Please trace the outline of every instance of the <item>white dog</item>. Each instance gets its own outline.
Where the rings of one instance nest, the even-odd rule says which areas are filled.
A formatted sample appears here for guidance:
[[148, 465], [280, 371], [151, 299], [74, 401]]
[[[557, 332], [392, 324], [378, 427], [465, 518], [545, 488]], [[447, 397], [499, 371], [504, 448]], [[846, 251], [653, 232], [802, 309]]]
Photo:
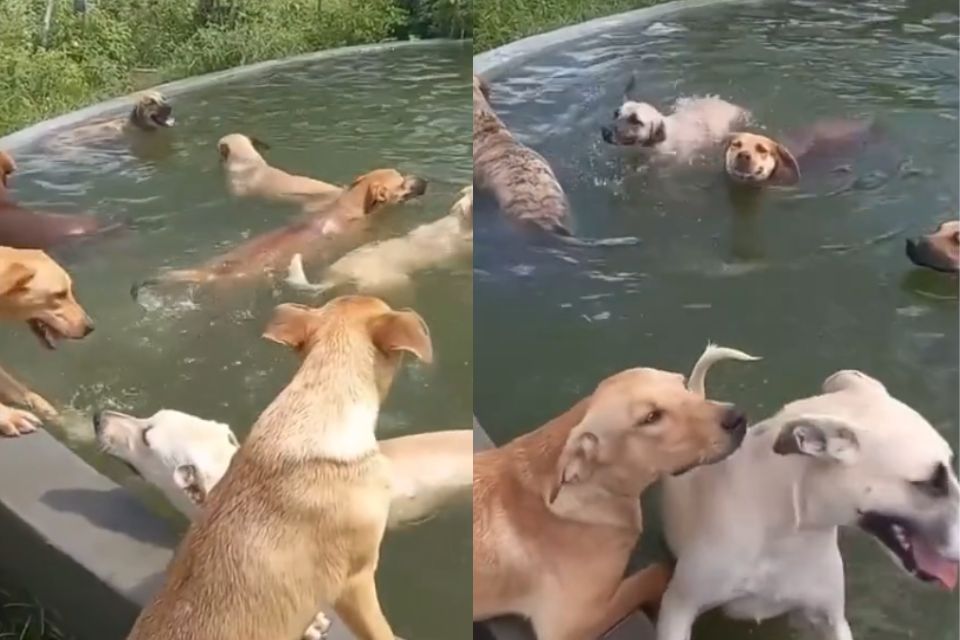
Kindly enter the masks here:
[[[953, 589], [957, 580], [960, 504], [957, 478], [951, 468], [951, 446], [916, 411], [889, 395], [883, 384], [861, 372], [846, 369], [829, 376], [822, 385], [823, 394], [789, 403], [779, 413], [751, 428], [741, 448], [725, 460], [664, 481], [664, 519], [667, 542], [679, 561], [661, 606], [657, 631], [657, 640], [689, 640], [694, 619], [703, 611], [720, 605], [730, 617], [758, 621], [789, 612], [805, 613], [832, 640], [853, 640], [845, 615], [844, 568], [837, 542], [838, 527], [855, 525], [873, 536], [907, 573], [920, 580]], [[703, 379], [709, 364], [723, 358], [751, 359], [736, 350], [722, 350], [710, 345], [692, 374], [690, 389], [703, 393]]]
[[[139, 475], [162, 491], [169, 501], [192, 519], [197, 516], [208, 494], [224, 475], [240, 444], [228, 425], [172, 410], [162, 410], [148, 418], [139, 418], [112, 411], [99, 412], [93, 419], [97, 440], [103, 450], [125, 462]], [[392, 484], [393, 495], [387, 526], [391, 529], [421, 521], [455, 500], [465, 500], [471, 495], [472, 477], [473, 436], [471, 429], [423, 433], [385, 440], [379, 443], [380, 449], [390, 462], [393, 473]], [[304, 640], [320, 640], [330, 627], [330, 620], [321, 611], [304, 635]]]
[[358, 291], [381, 291], [408, 285], [411, 273], [446, 264], [471, 254], [473, 247], [473, 186], [463, 189], [448, 215], [433, 222], [419, 226], [406, 235], [362, 246], [346, 254], [328, 267], [320, 283], [313, 284], [308, 281], [304, 272], [301, 254], [296, 254], [291, 261], [286, 282], [295, 289], [322, 292], [344, 284], [353, 284]]
[[719, 145], [734, 128], [750, 123], [750, 112], [716, 96], [678, 99], [671, 114], [665, 115], [648, 103], [631, 98], [634, 93], [635, 77], [627, 86], [623, 104], [614, 111], [612, 124], [601, 128], [602, 137], [605, 142], [618, 145], [643, 147], [665, 156], [672, 156], [681, 161], [689, 161], [697, 154], [712, 146]]

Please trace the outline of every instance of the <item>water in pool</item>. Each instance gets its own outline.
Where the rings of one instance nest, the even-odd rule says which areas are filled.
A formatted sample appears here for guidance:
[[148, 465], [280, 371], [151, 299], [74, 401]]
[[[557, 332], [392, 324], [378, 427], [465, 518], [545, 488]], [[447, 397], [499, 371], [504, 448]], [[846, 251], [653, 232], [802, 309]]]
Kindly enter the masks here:
[[[504, 442], [568, 408], [608, 374], [640, 363], [686, 373], [709, 339], [763, 356], [763, 362], [714, 372], [711, 394], [738, 402], [756, 420], [771, 414], [787, 401], [815, 393], [824, 377], [841, 368], [860, 368], [883, 380], [896, 396], [920, 410], [952, 443], [957, 441], [958, 340], [957, 284], [954, 278], [913, 268], [904, 254], [904, 237], [931, 229], [957, 212], [958, 138], [958, 11], [955, 1], [838, 3], [812, 0], [698, 8], [657, 23], [635, 24], [546, 52], [491, 80], [493, 105], [517, 135], [549, 158], [570, 196], [580, 236], [639, 236], [640, 246], [565, 251], [519, 238], [501, 224], [490, 202], [477, 202], [475, 309], [476, 345], [475, 405], [478, 417], [496, 442]], [[716, 94], [752, 110], [758, 123], [776, 135], [826, 116], [872, 116], [882, 133], [841, 171], [813, 177], [798, 189], [769, 191], [745, 200], [728, 189], [716, 157], [680, 167], [660, 166], [601, 142], [599, 130], [620, 103], [630, 73], [637, 75], [639, 94], [665, 110], [677, 97]], [[844, 534], [849, 617], [856, 637], [883, 640], [911, 637], [945, 640], [957, 637], [957, 598], [908, 579], [865, 534]], [[781, 620], [758, 626], [705, 617], [695, 637], [710, 640], [806, 638]], [[648, 553], [654, 553], [658, 527], [655, 499], [647, 503]]]
[[[265, 74], [207, 87], [173, 98], [179, 125], [171, 131], [168, 152], [145, 158], [109, 145], [89, 154], [52, 155], [39, 145], [18, 150], [17, 200], [50, 210], [88, 210], [109, 218], [132, 218], [138, 231], [60, 255], [73, 276], [80, 300], [97, 321], [97, 331], [89, 339], [41, 357], [35, 340], [24, 329], [3, 333], [4, 363], [53, 401], [70, 404], [78, 415], [68, 418], [67, 440], [98, 468], [142, 491], [121, 465], [94, 452], [89, 415], [107, 405], [142, 416], [170, 407], [227, 422], [242, 436], [297, 369], [295, 355], [259, 338], [275, 304], [288, 301], [319, 304], [321, 300], [262, 281], [227, 293], [174, 294], [146, 310], [132, 302], [130, 285], [166, 266], [190, 266], [246, 238], [284, 224], [298, 213], [293, 207], [232, 199], [226, 195], [216, 147], [218, 137], [235, 131], [255, 135], [271, 144], [268, 161], [287, 170], [341, 183], [376, 167], [393, 167], [428, 179], [427, 195], [384, 214], [367, 240], [394, 236], [446, 214], [460, 189], [471, 182], [470, 120], [468, 112], [470, 44], [433, 44], [285, 66]], [[398, 377], [381, 419], [380, 437], [470, 426], [472, 401], [472, 301], [470, 260], [463, 264], [418, 275], [410, 289], [388, 298], [394, 306], [411, 306], [424, 316], [431, 329], [437, 360], [431, 367], [409, 367]], [[444, 640], [465, 635], [470, 606], [470, 508], [465, 504], [419, 526], [388, 535], [379, 572], [380, 594], [387, 614], [398, 633], [408, 638]]]

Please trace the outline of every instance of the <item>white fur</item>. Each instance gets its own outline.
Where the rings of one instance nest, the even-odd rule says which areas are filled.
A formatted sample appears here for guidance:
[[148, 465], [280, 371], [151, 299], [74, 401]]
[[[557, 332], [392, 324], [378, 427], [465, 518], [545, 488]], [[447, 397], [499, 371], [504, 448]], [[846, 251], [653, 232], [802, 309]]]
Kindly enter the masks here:
[[[883, 384], [859, 371], [840, 371], [825, 380], [822, 394], [788, 404], [777, 414], [753, 427], [739, 450], [725, 460], [664, 480], [664, 523], [668, 543], [679, 562], [662, 603], [657, 630], [657, 640], [689, 640], [694, 619], [703, 611], [720, 605], [730, 616], [757, 621], [795, 610], [816, 621], [829, 640], [853, 640], [845, 615], [844, 568], [837, 542], [838, 527], [856, 524], [861, 513], [880, 512], [897, 516], [938, 533], [936, 551], [943, 558], [956, 560], [960, 554], [957, 530], [959, 490], [951, 465], [951, 447], [920, 414], [888, 394]], [[796, 447], [807, 452], [781, 455], [773, 450], [784, 429], [799, 425], [820, 428], [828, 438], [822, 442], [798, 439]], [[926, 498], [910, 483], [928, 477], [938, 463], [949, 468], [949, 492], [939, 499]]]

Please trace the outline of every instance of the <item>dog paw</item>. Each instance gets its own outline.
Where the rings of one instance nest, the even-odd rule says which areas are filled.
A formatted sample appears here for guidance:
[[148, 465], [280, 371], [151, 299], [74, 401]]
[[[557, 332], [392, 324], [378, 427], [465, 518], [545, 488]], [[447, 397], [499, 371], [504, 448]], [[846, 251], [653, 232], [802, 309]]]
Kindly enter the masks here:
[[48, 401], [38, 394], [33, 392], [28, 392], [24, 399], [24, 404], [34, 413], [46, 421], [52, 421], [59, 418], [59, 413]]
[[311, 625], [305, 632], [303, 636], [303, 640], [324, 640], [327, 636], [331, 626], [332, 622], [323, 612], [319, 612]]
[[6, 407], [0, 407], [0, 435], [8, 437], [15, 437], [33, 432], [41, 425], [41, 421], [33, 414], [27, 411]]

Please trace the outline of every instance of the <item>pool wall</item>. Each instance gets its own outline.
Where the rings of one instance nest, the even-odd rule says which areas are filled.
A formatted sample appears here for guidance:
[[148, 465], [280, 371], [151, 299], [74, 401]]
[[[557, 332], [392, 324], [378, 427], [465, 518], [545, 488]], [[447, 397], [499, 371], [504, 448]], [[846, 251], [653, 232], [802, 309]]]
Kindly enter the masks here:
[[[30, 592], [42, 606], [56, 614], [68, 635], [79, 639], [124, 640], [141, 608], [162, 583], [163, 575], [180, 537], [170, 522], [148, 510], [133, 493], [99, 473], [47, 432], [43, 431], [14, 439], [0, 439], [0, 573]], [[403, 47], [432, 47], [462, 41], [432, 40], [346, 47], [260, 63], [173, 82], [154, 88], [171, 97], [214, 84], [266, 73], [287, 65], [345, 56], [356, 56]], [[132, 107], [129, 94], [51, 119], [0, 138], [0, 148], [11, 152], [29, 145], [43, 137], [89, 119], [124, 114]], [[331, 612], [327, 612], [335, 621], [328, 640], [348, 640], [352, 637]]]

